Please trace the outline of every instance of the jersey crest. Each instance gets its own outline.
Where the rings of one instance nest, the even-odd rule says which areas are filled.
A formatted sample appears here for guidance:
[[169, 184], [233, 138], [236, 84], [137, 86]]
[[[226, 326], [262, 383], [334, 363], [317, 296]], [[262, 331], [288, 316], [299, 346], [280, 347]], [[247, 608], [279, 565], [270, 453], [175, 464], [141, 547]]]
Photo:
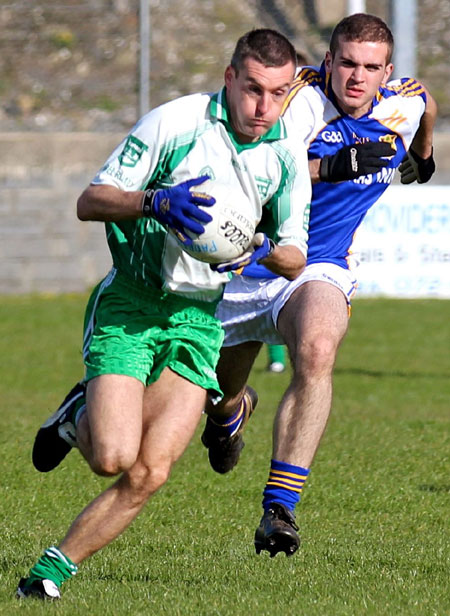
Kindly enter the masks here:
[[122, 166], [131, 167], [135, 167], [138, 162], [141, 158], [144, 152], [148, 150], [148, 146], [136, 137], [132, 135], [130, 135], [127, 140], [121, 153], [119, 157], [119, 161]]

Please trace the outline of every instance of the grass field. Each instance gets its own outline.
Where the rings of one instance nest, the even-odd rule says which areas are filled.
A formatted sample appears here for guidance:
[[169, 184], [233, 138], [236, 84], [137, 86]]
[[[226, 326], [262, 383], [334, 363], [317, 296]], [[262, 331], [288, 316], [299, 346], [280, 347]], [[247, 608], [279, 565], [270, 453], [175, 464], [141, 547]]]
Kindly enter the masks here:
[[47, 475], [38, 474], [31, 465], [30, 453], [35, 431], [82, 372], [80, 351], [81, 323], [86, 296], [2, 298], [0, 309], [0, 417], [1, 491], [0, 614], [116, 616], [136, 615], [225, 616], [246, 615], [315, 616], [406, 616], [450, 615], [450, 457], [449, 424], [450, 396], [450, 301], [356, 300], [350, 330], [340, 352], [336, 368], [333, 413], [296, 516], [301, 527], [302, 547], [292, 558], [254, 554], [253, 535], [261, 514], [261, 494], [268, 472], [271, 449], [271, 423], [276, 405], [289, 376], [265, 373], [265, 356], [260, 358], [250, 380], [260, 394], [260, 405], [246, 432], [246, 446], [239, 465], [230, 475], [218, 476], [209, 467], [198, 433], [167, 483], [123, 536], [82, 565], [76, 578], [65, 584], [61, 603], [19, 602], [13, 598], [17, 583], [45, 548], [61, 539], [76, 513], [109, 482], [92, 475], [76, 451], [71, 453], [57, 470]]

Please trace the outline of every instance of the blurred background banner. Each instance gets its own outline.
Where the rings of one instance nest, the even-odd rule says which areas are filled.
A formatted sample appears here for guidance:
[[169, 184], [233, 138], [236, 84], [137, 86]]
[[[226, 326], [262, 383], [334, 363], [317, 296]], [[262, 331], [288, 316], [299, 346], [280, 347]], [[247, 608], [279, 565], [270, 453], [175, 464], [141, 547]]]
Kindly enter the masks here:
[[380, 200], [370, 210], [358, 232], [354, 244], [355, 258], [361, 262], [356, 273], [359, 283], [357, 296], [367, 296], [371, 295], [410, 298], [429, 297], [450, 298], [450, 192], [448, 186], [393, 186], [389, 187]]
[[[428, 186], [441, 187], [439, 200], [444, 204], [450, 179], [450, 0], [246, 0], [41, 0], [0, 0], [0, 293], [84, 291], [103, 275], [110, 264], [102, 225], [77, 221], [75, 201], [114, 147], [131, 128], [144, 111], [176, 97], [195, 92], [217, 90], [223, 82], [223, 72], [239, 36], [255, 27], [272, 27], [286, 34], [310, 65], [322, 62], [333, 26], [348, 13], [363, 10], [378, 15], [389, 23], [397, 39], [394, 60], [408, 73], [408, 67], [430, 89], [440, 108], [435, 144], [436, 173]], [[371, 284], [374, 263], [363, 263], [361, 293], [376, 292], [378, 280]], [[417, 239], [413, 233], [405, 233], [401, 247], [409, 256], [411, 277], [417, 264], [416, 249], [407, 248], [405, 243]], [[422, 203], [422, 189], [416, 185], [410, 189], [400, 189], [396, 197]], [[387, 210], [386, 200], [377, 215], [377, 205], [368, 219], [364, 232]], [[447, 278], [447, 292], [450, 265], [445, 260], [438, 263], [441, 279]], [[449, 246], [448, 225], [438, 240], [437, 234], [428, 240]], [[403, 286], [390, 285], [389, 293], [404, 296]], [[421, 285], [420, 292], [436, 295], [432, 286]], [[375, 239], [386, 257], [388, 242]], [[388, 228], [384, 233], [394, 241]]]

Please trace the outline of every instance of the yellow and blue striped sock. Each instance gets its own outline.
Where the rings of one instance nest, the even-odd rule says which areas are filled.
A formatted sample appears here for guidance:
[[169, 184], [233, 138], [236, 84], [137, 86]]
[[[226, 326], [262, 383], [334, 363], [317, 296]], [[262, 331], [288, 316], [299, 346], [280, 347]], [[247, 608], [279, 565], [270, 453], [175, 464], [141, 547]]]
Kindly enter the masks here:
[[231, 437], [238, 431], [243, 421], [245, 409], [245, 399], [243, 398], [234, 414], [229, 417], [208, 417], [211, 426], [218, 437]]
[[275, 502], [286, 506], [289, 510], [294, 511], [296, 505], [299, 501], [302, 490], [310, 470], [305, 468], [280, 461], [272, 459], [269, 477], [263, 492], [263, 506], [264, 510], [268, 509], [271, 503]]

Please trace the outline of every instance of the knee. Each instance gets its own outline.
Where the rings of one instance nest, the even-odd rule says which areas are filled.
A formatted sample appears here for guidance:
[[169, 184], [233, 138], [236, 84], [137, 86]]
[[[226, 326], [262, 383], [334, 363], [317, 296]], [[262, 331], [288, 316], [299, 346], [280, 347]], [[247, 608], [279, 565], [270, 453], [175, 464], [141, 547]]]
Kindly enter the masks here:
[[119, 449], [114, 451], [94, 452], [92, 458], [89, 462], [92, 471], [98, 475], [108, 477], [115, 476], [127, 471], [135, 464], [137, 455], [135, 453], [128, 451], [123, 451]]
[[337, 349], [337, 344], [333, 339], [325, 334], [320, 334], [312, 338], [302, 341], [297, 350], [295, 365], [296, 372], [300, 372], [304, 374], [317, 374], [328, 373], [332, 371], [335, 361]]
[[153, 494], [166, 483], [170, 475], [170, 467], [163, 464], [156, 466], [150, 467], [142, 463], [138, 462], [126, 474], [126, 479], [129, 489], [129, 499], [135, 504], [141, 504], [147, 501], [149, 497]]

